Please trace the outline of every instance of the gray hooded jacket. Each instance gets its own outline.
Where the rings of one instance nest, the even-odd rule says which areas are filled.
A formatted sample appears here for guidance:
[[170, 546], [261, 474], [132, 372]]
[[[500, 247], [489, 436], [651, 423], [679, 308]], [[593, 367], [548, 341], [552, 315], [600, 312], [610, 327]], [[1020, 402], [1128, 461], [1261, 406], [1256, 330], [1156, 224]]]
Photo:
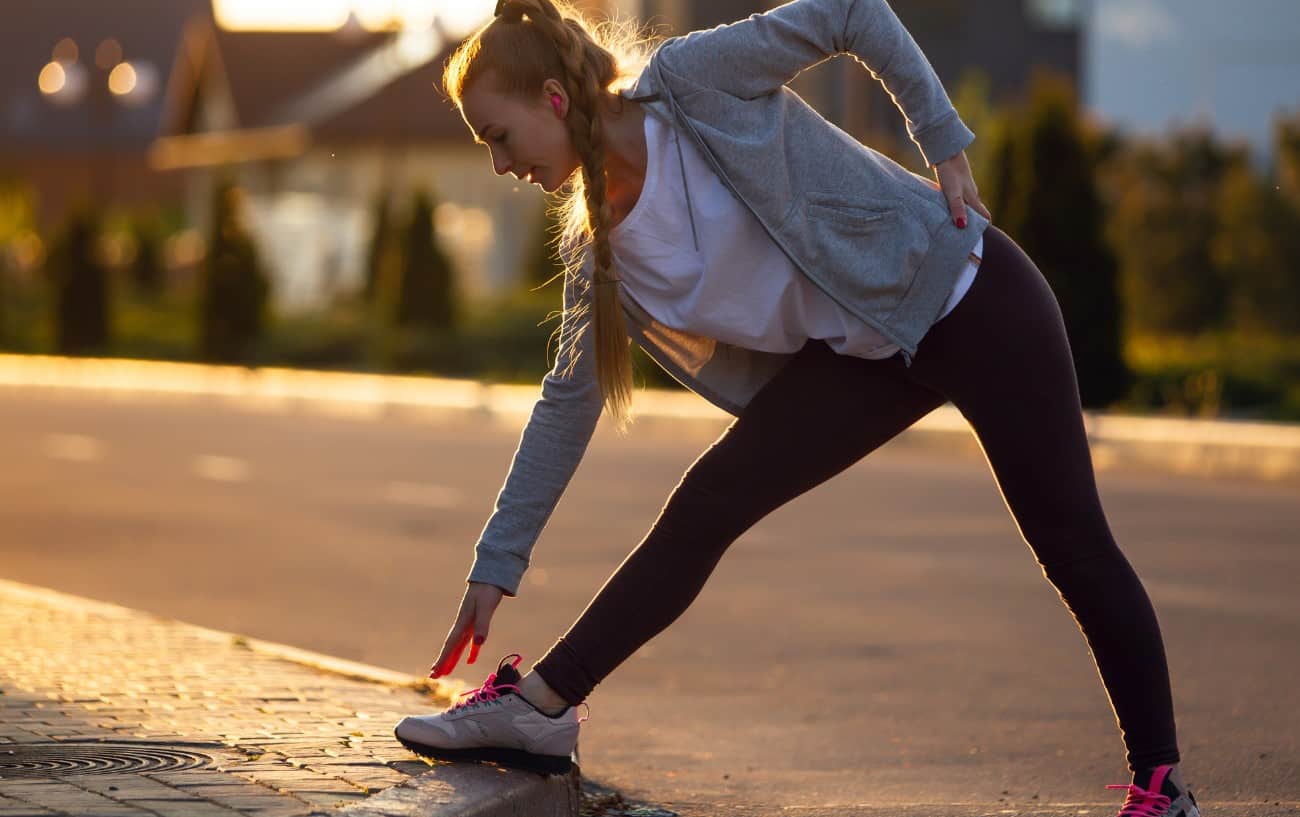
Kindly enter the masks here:
[[[989, 222], [968, 206], [966, 229], [955, 227], [942, 193], [929, 182], [854, 139], [815, 112], [785, 85], [803, 70], [841, 53], [850, 54], [882, 82], [904, 116], [908, 132], [930, 166], [957, 154], [975, 139], [955, 110], [931, 66], [885, 0], [798, 0], [731, 24], [661, 42], [627, 96], [692, 140], [726, 186], [746, 205], [793, 264], [840, 305], [897, 345], [908, 366], [922, 337], [937, 318], [969, 254]], [[582, 332], [572, 373], [561, 377], [569, 362], [565, 342], [527, 423], [506, 480], [478, 543], [467, 581], [490, 583], [515, 596], [534, 544], [584, 454], [601, 413], [602, 402], [595, 375], [593, 332]], [[654, 319], [619, 287], [631, 340], [685, 386], [735, 416], [792, 355], [757, 352], [666, 327]], [[579, 276], [568, 276], [564, 291], [565, 308], [587, 301], [590, 257]], [[582, 327], [564, 325], [562, 338]], [[681, 163], [688, 204], [691, 195]]]

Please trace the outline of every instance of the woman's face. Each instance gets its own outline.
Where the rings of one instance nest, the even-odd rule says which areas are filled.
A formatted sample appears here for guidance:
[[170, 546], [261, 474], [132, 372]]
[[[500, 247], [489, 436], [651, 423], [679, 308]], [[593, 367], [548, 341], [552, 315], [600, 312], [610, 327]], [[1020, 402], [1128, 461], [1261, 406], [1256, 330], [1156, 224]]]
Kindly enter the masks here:
[[[569, 104], [569, 98], [558, 81], [546, 80], [536, 97], [526, 101], [497, 93], [491, 75], [483, 77], [464, 93], [461, 99], [461, 112], [477, 143], [488, 145], [494, 170], [499, 176], [509, 173], [538, 185], [549, 193], [558, 189], [579, 166], [580, 160], [574, 150], [563, 119]], [[558, 111], [549, 98], [556, 93], [561, 97]]]

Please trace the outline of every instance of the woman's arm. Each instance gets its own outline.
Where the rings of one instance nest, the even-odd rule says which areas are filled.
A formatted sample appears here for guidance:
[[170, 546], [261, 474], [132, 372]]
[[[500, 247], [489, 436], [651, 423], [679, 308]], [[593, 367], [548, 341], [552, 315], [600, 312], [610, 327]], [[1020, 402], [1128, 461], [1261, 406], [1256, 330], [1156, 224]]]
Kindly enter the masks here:
[[673, 92], [679, 95], [710, 88], [749, 100], [778, 90], [804, 70], [840, 53], [849, 53], [882, 83], [905, 118], [908, 132], [930, 167], [955, 155], [973, 141], [974, 135], [961, 121], [934, 70], [886, 0], [794, 0], [771, 10], [728, 25], [667, 40], [655, 55], [667, 81], [674, 85]]
[[[466, 581], [497, 585], [510, 597], [516, 596], [521, 579], [528, 566], [531, 550], [583, 457], [601, 415], [602, 401], [595, 373], [594, 332], [582, 331], [577, 360], [568, 378], [562, 376], [570, 360], [568, 343], [562, 343], [554, 368], [543, 378], [541, 398], [535, 403], [493, 511], [475, 547], [475, 559]], [[571, 282], [566, 280], [563, 299], [566, 311], [580, 300]], [[575, 329], [571, 325], [561, 325], [562, 338]]]

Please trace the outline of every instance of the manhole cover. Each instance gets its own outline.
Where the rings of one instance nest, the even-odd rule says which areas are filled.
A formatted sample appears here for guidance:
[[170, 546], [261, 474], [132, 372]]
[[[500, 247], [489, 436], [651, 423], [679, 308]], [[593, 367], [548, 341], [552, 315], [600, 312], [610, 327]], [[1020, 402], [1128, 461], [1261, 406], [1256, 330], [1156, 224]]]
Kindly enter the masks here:
[[212, 758], [203, 754], [162, 745], [107, 743], [64, 743], [0, 745], [0, 779], [29, 778], [48, 778], [92, 774], [113, 774], [194, 769], [206, 766], [212, 762]]

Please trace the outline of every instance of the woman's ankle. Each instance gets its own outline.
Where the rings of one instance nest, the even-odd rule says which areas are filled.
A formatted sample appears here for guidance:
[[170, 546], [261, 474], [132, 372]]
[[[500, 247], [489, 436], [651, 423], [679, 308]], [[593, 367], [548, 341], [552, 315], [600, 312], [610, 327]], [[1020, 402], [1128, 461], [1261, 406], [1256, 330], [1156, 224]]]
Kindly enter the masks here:
[[546, 683], [542, 677], [534, 671], [530, 671], [522, 677], [518, 685], [522, 696], [532, 704], [548, 714], [558, 714], [570, 705], [552, 689]]
[[[1166, 777], [1166, 780], [1171, 783], [1182, 792], [1188, 788], [1179, 763], [1174, 764], [1169, 764], [1171, 767], [1170, 771]], [[1156, 768], [1143, 768], [1133, 774], [1134, 782], [1145, 787], [1149, 785], [1150, 779]]]

